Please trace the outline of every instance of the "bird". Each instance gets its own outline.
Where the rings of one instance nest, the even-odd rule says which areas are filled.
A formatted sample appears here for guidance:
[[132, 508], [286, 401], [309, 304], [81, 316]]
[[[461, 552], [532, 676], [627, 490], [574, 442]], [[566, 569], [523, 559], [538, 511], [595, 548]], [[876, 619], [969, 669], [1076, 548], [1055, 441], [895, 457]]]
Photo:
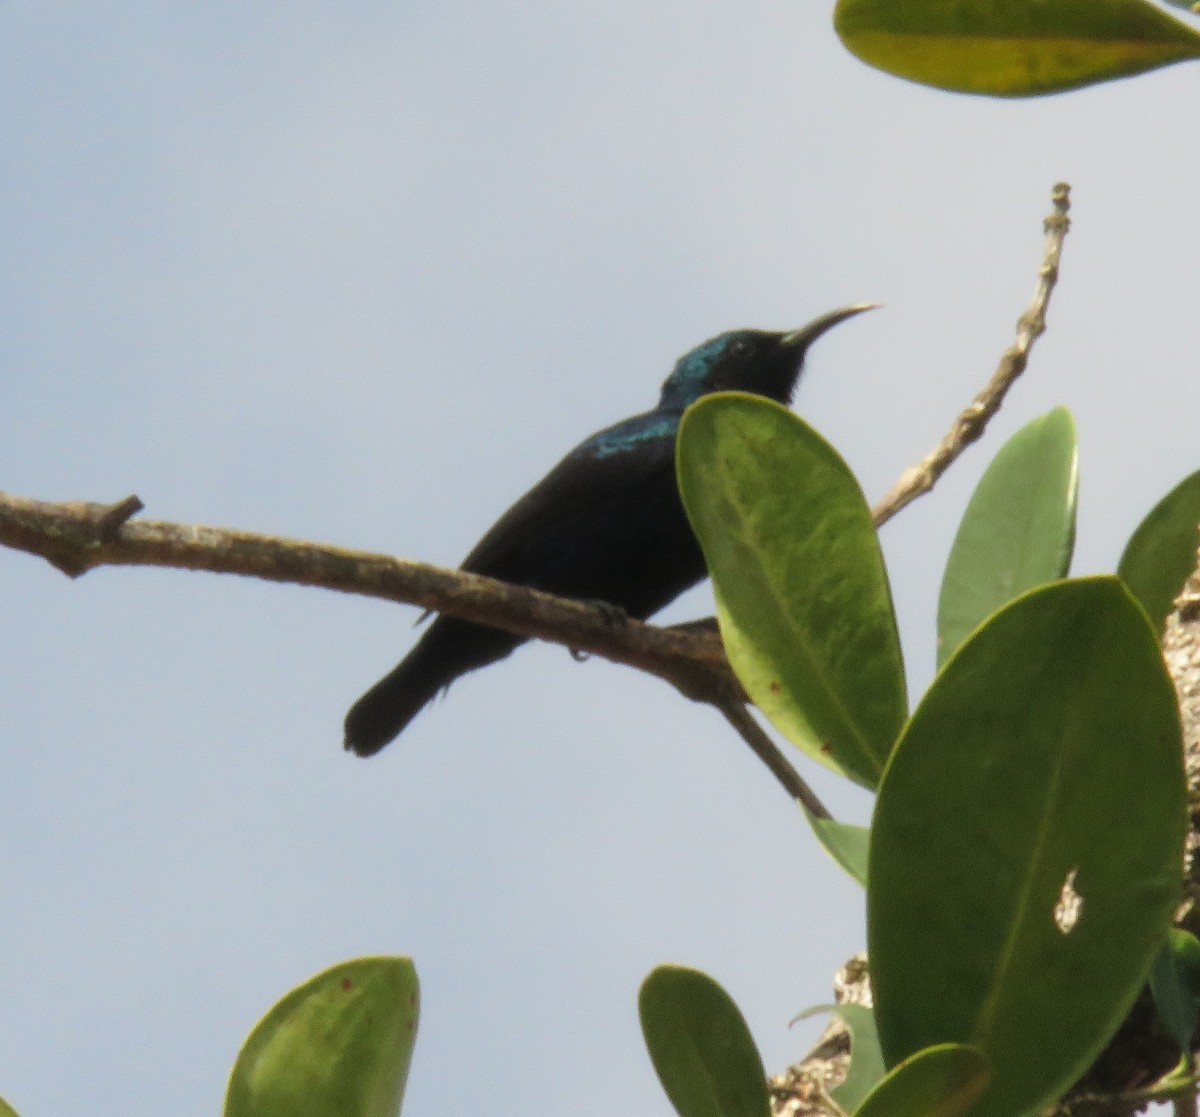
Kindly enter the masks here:
[[[460, 569], [563, 596], [606, 605], [617, 614], [644, 620], [706, 577], [705, 561], [680, 500], [675, 473], [675, 439], [684, 410], [703, 395], [728, 390], [752, 393], [789, 405], [811, 343], [833, 326], [878, 304], [859, 304], [824, 314], [800, 329], [780, 332], [741, 328], [710, 338], [681, 357], [663, 384], [657, 407], [596, 432], [578, 445], [496, 521], [462, 562]], [[345, 718], [344, 749], [363, 757], [376, 754], [404, 730], [417, 713], [460, 676], [505, 658], [527, 638], [496, 628], [439, 614], [403, 661], [355, 702]]]

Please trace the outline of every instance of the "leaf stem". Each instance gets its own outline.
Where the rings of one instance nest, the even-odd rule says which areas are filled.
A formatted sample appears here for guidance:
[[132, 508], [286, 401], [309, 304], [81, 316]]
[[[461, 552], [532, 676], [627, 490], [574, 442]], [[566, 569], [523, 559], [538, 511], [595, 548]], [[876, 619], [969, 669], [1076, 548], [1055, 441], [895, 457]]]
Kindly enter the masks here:
[[830, 819], [832, 815], [809, 785], [787, 761], [778, 748], [750, 713], [748, 706], [738, 701], [723, 699], [716, 706], [742, 738], [771, 772], [789, 795], [801, 804], [815, 818]]

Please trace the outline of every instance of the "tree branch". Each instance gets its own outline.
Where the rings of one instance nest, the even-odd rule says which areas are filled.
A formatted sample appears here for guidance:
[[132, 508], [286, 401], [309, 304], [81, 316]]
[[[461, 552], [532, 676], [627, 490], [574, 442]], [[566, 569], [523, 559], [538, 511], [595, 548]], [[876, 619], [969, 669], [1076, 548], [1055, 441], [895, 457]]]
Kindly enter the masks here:
[[48, 503], [0, 492], [0, 543], [46, 559], [72, 578], [96, 567], [142, 565], [240, 575], [278, 582], [319, 587], [418, 606], [563, 645], [644, 670], [671, 683], [689, 698], [714, 702], [745, 699], [714, 632], [657, 627], [629, 618], [614, 621], [612, 614], [590, 605], [478, 575], [389, 556], [238, 530], [146, 520], [128, 521], [142, 503], [132, 496], [111, 506], [88, 502]]
[[1058, 279], [1063, 242], [1069, 227], [1070, 185], [1060, 182], [1052, 190], [1053, 212], [1044, 220], [1045, 240], [1043, 260], [1034, 297], [1017, 324], [1016, 339], [1003, 355], [989, 383], [960, 414], [949, 432], [926, 458], [905, 472], [894, 487], [873, 510], [874, 522], [878, 528], [914, 500], [932, 490], [937, 481], [969, 445], [981, 437], [990, 419], [998, 412], [1010, 387], [1025, 370], [1033, 344], [1046, 329], [1046, 315], [1051, 294]]
[[48, 503], [0, 492], [0, 544], [44, 558], [73, 579], [96, 567], [142, 565], [240, 575], [278, 582], [314, 586], [414, 605], [559, 644], [646, 671], [670, 683], [686, 697], [716, 706], [789, 794], [821, 817], [829, 812], [745, 708], [748, 698], [730, 667], [715, 626], [695, 622], [671, 628], [620, 617], [591, 605], [478, 575], [384, 555], [235, 530], [143, 520], [128, 522], [144, 505], [135, 495], [111, 505], [88, 502]]

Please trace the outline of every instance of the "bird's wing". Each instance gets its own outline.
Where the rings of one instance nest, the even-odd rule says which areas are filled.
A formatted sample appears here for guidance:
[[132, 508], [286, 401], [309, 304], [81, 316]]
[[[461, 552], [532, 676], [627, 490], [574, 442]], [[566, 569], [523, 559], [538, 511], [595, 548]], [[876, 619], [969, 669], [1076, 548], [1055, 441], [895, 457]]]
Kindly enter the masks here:
[[[666, 423], [647, 427], [642, 416], [597, 433], [572, 451], [497, 520], [462, 563], [462, 569], [524, 584], [538, 584], [541, 571], [528, 568], [529, 561], [540, 567], [545, 558], [532, 558], [546, 547], [569, 542], [584, 523], [599, 530], [611, 516], [619, 518], [612, 528], [618, 532], [629, 513], [630, 501], [668, 486], [673, 493], [675, 427]], [[632, 434], [637, 445], [627, 444]]]

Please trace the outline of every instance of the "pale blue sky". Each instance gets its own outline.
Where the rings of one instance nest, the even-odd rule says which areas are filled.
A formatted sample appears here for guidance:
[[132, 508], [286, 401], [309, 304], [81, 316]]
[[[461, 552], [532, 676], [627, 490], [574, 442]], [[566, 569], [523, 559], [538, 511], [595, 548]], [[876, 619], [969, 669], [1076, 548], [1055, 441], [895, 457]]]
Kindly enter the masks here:
[[[840, 49], [824, 5], [764, 3], [230, 4], [9, 4], [1, 8], [0, 488], [49, 499], [144, 498], [148, 516], [273, 531], [454, 564], [505, 507], [583, 435], [650, 404], [676, 356], [713, 333], [740, 326], [786, 329], [848, 301], [882, 300], [887, 308], [838, 328], [814, 349], [797, 407], [842, 449], [874, 497], [923, 452], [988, 376], [1033, 288], [1050, 185], [1069, 178], [1077, 205], [1049, 333], [986, 445], [1059, 402], [1075, 410], [1083, 445], [1079, 570], [1110, 570], [1139, 515], [1197, 462], [1195, 294], [1200, 227], [1194, 67], [1030, 104], [989, 102], [929, 92], [866, 69]], [[637, 984], [661, 960], [705, 967], [738, 999], [773, 1071], [804, 1051], [819, 1025], [786, 1027], [795, 1012], [828, 998], [832, 971], [862, 943], [860, 895], [815, 847], [801, 818], [718, 718], [635, 673], [540, 646], [461, 682], [376, 761], [354, 761], [339, 750], [344, 708], [409, 647], [415, 610], [317, 592], [165, 571], [104, 569], [73, 583], [28, 556], [0, 551], [0, 745], [0, 1090], [25, 1117], [218, 1112], [230, 1063], [247, 1031], [281, 993], [326, 965], [366, 952], [413, 954], [425, 1004], [405, 1114], [667, 1114], [635, 1021]], [[915, 694], [929, 681], [937, 578], [964, 499], [988, 452], [973, 451], [938, 492], [884, 531]], [[867, 799], [816, 774], [835, 809], [863, 820]], [[671, 618], [710, 611], [707, 586], [673, 607]]]

